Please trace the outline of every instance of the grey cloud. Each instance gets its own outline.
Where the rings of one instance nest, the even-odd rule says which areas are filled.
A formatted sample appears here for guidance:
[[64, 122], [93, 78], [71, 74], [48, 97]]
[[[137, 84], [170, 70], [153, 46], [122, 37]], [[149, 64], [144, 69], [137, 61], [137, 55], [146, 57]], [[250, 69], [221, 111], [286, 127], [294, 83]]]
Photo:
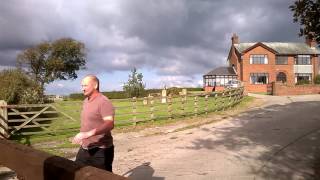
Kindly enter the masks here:
[[234, 32], [238, 34], [241, 42], [260, 41], [297, 41], [298, 25], [292, 23], [292, 14], [288, 7], [294, 0], [282, 1], [275, 0], [267, 1], [251, 1], [247, 0], [239, 1], [179, 0], [171, 1], [167, 0], [159, 1], [144, 0], [94, 1], [30, 1], [20, 1], [15, 0], [3, 2], [0, 8], [0, 65], [14, 65], [16, 52], [46, 40], [52, 40], [63, 37], [72, 37], [85, 43], [88, 49], [88, 70], [97, 72], [126, 71], [134, 67], [152, 69], [159, 75], [186, 76], [191, 78], [196, 74], [202, 74], [207, 72], [211, 69], [224, 64], [231, 44], [231, 36]]

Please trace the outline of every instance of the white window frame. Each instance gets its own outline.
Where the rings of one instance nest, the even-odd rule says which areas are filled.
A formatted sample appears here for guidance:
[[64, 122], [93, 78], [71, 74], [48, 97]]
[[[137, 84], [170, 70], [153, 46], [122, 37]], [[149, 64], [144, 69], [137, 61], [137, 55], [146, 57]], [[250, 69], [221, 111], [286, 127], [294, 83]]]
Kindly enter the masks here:
[[[265, 54], [254, 54], [250, 55], [250, 64], [268, 64], [268, 56]], [[254, 63], [254, 58], [263, 58], [263, 63]]]

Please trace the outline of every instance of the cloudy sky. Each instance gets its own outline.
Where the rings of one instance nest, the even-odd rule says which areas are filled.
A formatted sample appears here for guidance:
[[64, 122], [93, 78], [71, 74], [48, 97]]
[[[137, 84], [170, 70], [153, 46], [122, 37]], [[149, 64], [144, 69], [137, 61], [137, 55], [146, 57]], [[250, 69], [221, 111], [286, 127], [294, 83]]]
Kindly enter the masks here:
[[237, 33], [241, 42], [272, 41], [290, 41], [303, 42], [302, 38], [298, 37], [299, 25], [293, 22], [292, 13], [288, 8], [294, 0], [222, 0], [111, 0], [45, 0], [12, 0], [1, 2], [0, 11], [0, 69], [14, 67], [16, 63], [16, 55], [24, 49], [45, 41], [52, 41], [64, 37], [69, 37], [85, 43], [87, 51], [87, 69], [82, 71], [78, 72], [79, 78], [72, 81], [57, 81], [47, 86], [46, 91], [50, 94], [64, 94], [80, 92], [80, 79], [87, 74], [97, 74], [102, 82], [101, 87], [103, 91], [121, 90], [123, 83], [127, 81], [130, 70], [135, 66], [143, 75], [147, 88], [157, 88], [175, 86], [192, 86], [196, 87], [202, 85], [202, 75], [219, 66], [227, 66], [226, 59], [231, 43], [230, 39], [233, 33]]

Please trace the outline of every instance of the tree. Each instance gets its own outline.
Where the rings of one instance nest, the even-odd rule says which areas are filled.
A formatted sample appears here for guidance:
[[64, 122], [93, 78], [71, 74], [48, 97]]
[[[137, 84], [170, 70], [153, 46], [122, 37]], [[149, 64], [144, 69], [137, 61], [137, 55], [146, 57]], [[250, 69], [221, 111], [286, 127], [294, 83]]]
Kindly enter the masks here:
[[294, 12], [293, 19], [294, 22], [299, 22], [302, 27], [300, 30], [299, 36], [306, 36], [310, 38], [314, 38], [320, 45], [320, 1], [318, 0], [296, 0], [293, 5], [289, 6], [290, 10]]
[[43, 93], [44, 89], [44, 85], [52, 82], [57, 79], [61, 80], [74, 79], [78, 78], [77, 77], [76, 71], [84, 68], [86, 63], [85, 47], [83, 43], [77, 41], [70, 38], [64, 38], [51, 42], [44, 42], [39, 44], [34, 47], [28, 48], [18, 55], [17, 59], [19, 68], [26, 68], [28, 73], [35, 81], [39, 83], [40, 87], [40, 93], [44, 94]]
[[127, 94], [130, 97], [139, 97], [144, 94], [145, 89], [145, 85], [142, 80], [143, 76], [142, 73], [138, 73], [136, 68], [135, 67], [131, 70], [131, 74], [129, 76], [128, 82], [124, 84], [123, 89]]
[[9, 104], [20, 104], [37, 103], [41, 103], [43, 102], [43, 98], [39, 96], [38, 91], [41, 87], [36, 82], [28, 77], [25, 73], [18, 69], [11, 69], [7, 70], [2, 70], [0, 73], [0, 99], [4, 100]]

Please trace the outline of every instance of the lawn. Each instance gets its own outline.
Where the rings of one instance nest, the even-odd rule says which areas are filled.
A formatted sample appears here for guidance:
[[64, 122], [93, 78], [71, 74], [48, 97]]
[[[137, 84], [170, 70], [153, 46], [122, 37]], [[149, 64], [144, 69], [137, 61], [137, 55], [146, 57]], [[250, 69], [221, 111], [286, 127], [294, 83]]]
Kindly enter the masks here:
[[[180, 121], [192, 117], [199, 117], [208, 115], [213, 115], [228, 108], [243, 106], [251, 102], [252, 98], [246, 96], [239, 101], [234, 98], [230, 98], [229, 96], [213, 96], [209, 97], [201, 96], [189, 96], [185, 98], [179, 97], [172, 97], [170, 103], [161, 103], [161, 98], [154, 98], [152, 103], [143, 98], [134, 100], [130, 99], [111, 100], [116, 109], [115, 123], [116, 125], [115, 130], [127, 129], [131, 127], [138, 127], [149, 126], [150, 124], [161, 125], [175, 121]], [[78, 147], [78, 145], [74, 145], [70, 143], [70, 138], [74, 136], [79, 131], [80, 125], [80, 116], [82, 101], [60, 101], [53, 104], [61, 112], [67, 114], [70, 118], [62, 116], [57, 120], [53, 121], [49, 128], [52, 132], [48, 134], [23, 136], [21, 135], [12, 136], [12, 139], [24, 144], [35, 146], [44, 142], [55, 142], [53, 146], [38, 146], [37, 148], [57, 155], [61, 155], [59, 149], [65, 148]]]

